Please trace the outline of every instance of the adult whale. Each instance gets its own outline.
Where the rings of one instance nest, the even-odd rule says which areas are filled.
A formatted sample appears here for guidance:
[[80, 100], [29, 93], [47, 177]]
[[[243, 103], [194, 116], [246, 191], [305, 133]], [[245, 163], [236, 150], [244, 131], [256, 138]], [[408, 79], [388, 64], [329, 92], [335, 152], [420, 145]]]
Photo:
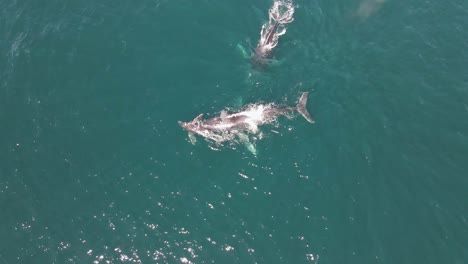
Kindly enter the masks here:
[[[256, 65], [265, 65], [269, 61], [272, 51], [276, 46], [278, 42], [278, 37], [276, 36], [279, 24], [276, 20], [273, 25], [269, 25], [269, 27], [265, 30], [266, 27], [262, 28], [261, 38], [254, 51], [252, 58], [252, 62]], [[267, 33], [263, 33], [264, 30]]]
[[[292, 107], [276, 107], [274, 103], [264, 104], [253, 104], [241, 111], [233, 113], [229, 113], [222, 111], [220, 115], [215, 117], [203, 120], [203, 114], [199, 115], [189, 122], [178, 121], [178, 124], [189, 133], [189, 137], [192, 143], [196, 142], [195, 135], [211, 140], [217, 143], [233, 140], [237, 138], [244, 143], [251, 145], [249, 141], [248, 134], [256, 134], [259, 130], [259, 126], [275, 122], [279, 116], [287, 116], [296, 111], [300, 113], [309, 123], [315, 123], [306, 108], [307, 102], [308, 92], [303, 92], [296, 106]], [[252, 146], [248, 147], [253, 153]]]
[[279, 37], [286, 33], [286, 25], [293, 21], [294, 8], [291, 2], [285, 1], [274, 1], [273, 5], [269, 11], [269, 21], [263, 25], [260, 34], [260, 38], [258, 43], [253, 53], [252, 60], [253, 64], [257, 66], [263, 66], [267, 64], [271, 59], [271, 54], [274, 48], [278, 45]]

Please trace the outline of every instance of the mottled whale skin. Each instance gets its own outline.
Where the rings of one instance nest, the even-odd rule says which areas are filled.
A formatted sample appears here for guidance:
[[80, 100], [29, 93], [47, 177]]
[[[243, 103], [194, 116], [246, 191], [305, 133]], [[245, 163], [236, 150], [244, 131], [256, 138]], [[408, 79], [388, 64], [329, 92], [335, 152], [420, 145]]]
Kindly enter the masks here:
[[314, 123], [314, 121], [308, 112], [306, 108], [308, 92], [304, 92], [301, 96], [298, 103], [295, 107], [276, 107], [272, 104], [255, 104], [246, 110], [235, 113], [228, 114], [223, 111], [219, 116], [203, 120], [203, 114], [198, 115], [196, 118], [189, 122], [178, 121], [178, 124], [189, 133], [191, 140], [194, 139], [195, 134], [219, 143], [225, 141], [231, 140], [238, 136], [238, 137], [250, 133], [254, 134], [258, 132], [258, 127], [267, 124], [274, 122], [276, 118], [283, 115], [287, 115], [295, 111], [299, 112], [309, 123]]

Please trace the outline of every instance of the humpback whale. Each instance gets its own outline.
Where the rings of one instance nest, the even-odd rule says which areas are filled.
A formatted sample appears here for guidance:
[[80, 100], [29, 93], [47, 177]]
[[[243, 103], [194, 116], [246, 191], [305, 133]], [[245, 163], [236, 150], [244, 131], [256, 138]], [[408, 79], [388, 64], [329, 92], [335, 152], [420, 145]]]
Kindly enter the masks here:
[[294, 8], [290, 2], [284, 1], [275, 1], [273, 5], [269, 11], [269, 21], [263, 25], [260, 34], [260, 39], [253, 53], [252, 59], [253, 65], [265, 65], [270, 61], [270, 57], [273, 49], [277, 46], [278, 42], [280, 36], [286, 34], [286, 25], [293, 21]]
[[[266, 64], [266, 63], [270, 57], [273, 49], [277, 44], [278, 39], [276, 36], [276, 40], [274, 37], [278, 28], [279, 24], [276, 20], [274, 24], [269, 26], [269, 27], [266, 31], [265, 37], [261, 38], [254, 51], [252, 59], [253, 63], [257, 65], [261, 65]], [[262, 33], [264, 29], [265, 28], [262, 28]]]
[[307, 102], [308, 92], [303, 92], [296, 106], [292, 107], [276, 107], [273, 103], [265, 104], [256, 104], [250, 105], [242, 111], [231, 113], [227, 113], [226, 111], [222, 111], [219, 116], [203, 120], [203, 114], [199, 115], [189, 122], [178, 121], [178, 124], [189, 133], [189, 137], [192, 143], [196, 142], [195, 134], [216, 143], [220, 143], [237, 139], [249, 145], [248, 149], [254, 152], [248, 138], [248, 134], [257, 134], [259, 130], [259, 126], [275, 122], [279, 116], [287, 116], [296, 111], [306, 119], [310, 123], [315, 123], [306, 108]]

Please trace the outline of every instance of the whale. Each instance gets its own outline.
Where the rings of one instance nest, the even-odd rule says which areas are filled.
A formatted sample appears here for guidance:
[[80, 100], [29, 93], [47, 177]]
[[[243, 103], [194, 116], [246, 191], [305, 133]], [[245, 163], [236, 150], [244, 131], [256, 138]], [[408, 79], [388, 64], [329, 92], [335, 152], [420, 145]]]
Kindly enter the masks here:
[[191, 121], [186, 122], [178, 120], [178, 124], [189, 134], [189, 138], [192, 143], [196, 142], [195, 136], [200, 136], [205, 139], [217, 143], [239, 139], [246, 144], [250, 144], [248, 134], [256, 134], [260, 131], [258, 127], [276, 122], [279, 116], [289, 116], [295, 112], [297, 112], [302, 116], [310, 123], [315, 123], [307, 109], [308, 91], [301, 94], [296, 106], [279, 107], [272, 103], [265, 104], [259, 103], [249, 105], [242, 110], [237, 112], [229, 113], [223, 110], [219, 115], [208, 119], [203, 119], [204, 114], [200, 114]]
[[260, 33], [260, 38], [257, 45], [253, 51], [251, 58], [252, 62], [255, 67], [262, 68], [270, 62], [277, 62], [271, 58], [273, 49], [278, 45], [279, 37], [286, 33], [286, 26], [293, 21], [294, 7], [291, 2], [287, 1], [274, 1], [273, 5], [269, 11], [269, 19], [267, 23], [263, 24]]
[[266, 32], [265, 37], [260, 39], [253, 53], [252, 60], [253, 64], [256, 65], [264, 65], [268, 63], [271, 56], [273, 50], [276, 46], [278, 41], [278, 37], [276, 36], [279, 24], [279, 22], [275, 21], [273, 25], [270, 25]]

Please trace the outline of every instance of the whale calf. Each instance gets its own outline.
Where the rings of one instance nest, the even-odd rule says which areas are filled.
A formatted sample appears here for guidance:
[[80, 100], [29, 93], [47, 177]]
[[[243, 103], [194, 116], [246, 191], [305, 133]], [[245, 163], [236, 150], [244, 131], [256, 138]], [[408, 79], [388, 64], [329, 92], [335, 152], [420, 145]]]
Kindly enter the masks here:
[[259, 126], [275, 122], [279, 116], [287, 116], [297, 111], [301, 115], [310, 123], [315, 123], [307, 110], [307, 102], [308, 92], [303, 92], [296, 106], [292, 107], [277, 107], [274, 103], [264, 104], [255, 104], [249, 105], [241, 111], [233, 113], [229, 113], [222, 111], [219, 116], [203, 120], [203, 114], [199, 115], [189, 122], [178, 121], [178, 124], [189, 133], [189, 137], [192, 143], [196, 142], [195, 134], [216, 143], [220, 143], [237, 139], [246, 144], [250, 151], [255, 152], [253, 145], [250, 143], [248, 135], [259, 133]]

